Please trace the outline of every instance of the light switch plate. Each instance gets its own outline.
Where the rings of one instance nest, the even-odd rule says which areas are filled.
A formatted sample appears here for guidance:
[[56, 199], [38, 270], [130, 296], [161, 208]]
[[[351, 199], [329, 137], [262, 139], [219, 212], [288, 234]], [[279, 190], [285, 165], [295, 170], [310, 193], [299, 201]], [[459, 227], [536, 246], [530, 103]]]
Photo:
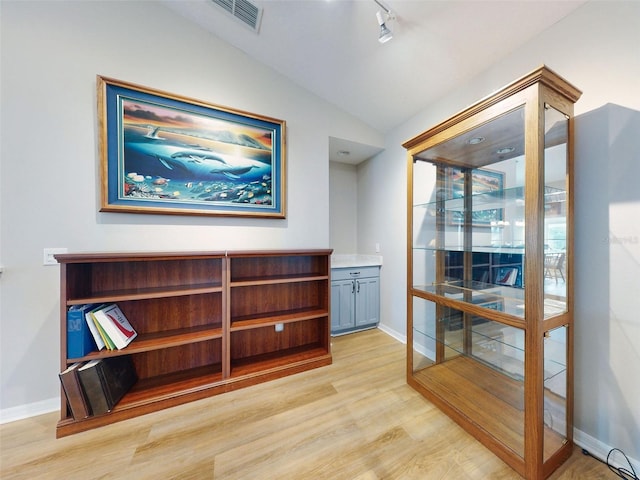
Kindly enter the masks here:
[[58, 263], [53, 255], [61, 253], [67, 253], [69, 249], [60, 247], [62, 248], [44, 248], [43, 255], [43, 265], [47, 266], [52, 265], [57, 265]]

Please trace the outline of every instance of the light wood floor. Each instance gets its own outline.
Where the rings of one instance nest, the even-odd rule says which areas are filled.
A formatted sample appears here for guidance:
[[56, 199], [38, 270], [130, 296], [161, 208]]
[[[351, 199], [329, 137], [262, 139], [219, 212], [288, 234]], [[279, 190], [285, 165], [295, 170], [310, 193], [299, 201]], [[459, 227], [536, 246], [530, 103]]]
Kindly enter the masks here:
[[[405, 382], [405, 347], [377, 329], [333, 338], [334, 365], [322, 368], [56, 440], [55, 430], [58, 414], [52, 413], [0, 426], [0, 475], [1, 479], [252, 479], [372, 480], [377, 479], [520, 479], [517, 474], [408, 386]], [[577, 448], [573, 456], [552, 478], [556, 480], [578, 479], [582, 480], [610, 478], [611, 474], [603, 464], [581, 454]]]

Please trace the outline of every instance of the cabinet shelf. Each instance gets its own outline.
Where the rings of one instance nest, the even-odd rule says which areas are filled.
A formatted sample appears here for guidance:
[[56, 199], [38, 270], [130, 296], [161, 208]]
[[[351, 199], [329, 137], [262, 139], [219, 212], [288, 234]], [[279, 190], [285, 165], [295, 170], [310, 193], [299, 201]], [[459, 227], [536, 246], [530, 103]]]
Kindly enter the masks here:
[[[55, 256], [61, 266], [60, 330], [61, 346], [60, 372], [75, 363], [130, 354], [139, 380], [110, 412], [83, 419], [74, 419], [61, 390], [61, 418], [55, 434], [60, 437], [162, 409], [299, 372], [331, 363], [329, 295], [329, 258], [332, 250], [297, 250], [264, 252], [193, 252], [139, 253], [63, 254]], [[71, 305], [117, 303], [139, 335], [123, 350], [91, 352], [79, 358], [67, 358], [67, 310]], [[275, 324], [283, 324], [283, 329], [274, 330]]]
[[121, 350], [108, 351], [108, 350], [95, 351], [83, 357], [67, 359], [67, 363], [70, 364], [80, 361], [86, 361], [98, 358], [104, 358], [114, 356], [132, 354], [168, 348], [198, 342], [210, 340], [222, 337], [222, 328], [205, 325], [195, 327], [185, 328], [142, 334], [138, 335], [134, 341], [125, 348]]
[[422, 250], [430, 252], [466, 252], [477, 253], [500, 254], [525, 255], [525, 251], [523, 246], [497, 245], [474, 245], [465, 248], [463, 245], [454, 244], [444, 245], [439, 247], [434, 245], [414, 245], [413, 250]]
[[[525, 318], [525, 295], [523, 289], [515, 287], [501, 286], [473, 281], [466, 282], [462, 281], [452, 281], [438, 284], [424, 285], [413, 285], [413, 293], [428, 300], [446, 299], [450, 305], [465, 310], [465, 304], [488, 309], [485, 313], [493, 318], [492, 314], [505, 314], [512, 317], [517, 317], [514, 322], [518, 323], [517, 319]], [[543, 300], [543, 313], [545, 320], [565, 313], [567, 305], [566, 298], [547, 295]], [[503, 322], [513, 324], [513, 321], [498, 316]]]
[[[472, 211], [477, 211], [510, 208], [524, 208], [524, 186], [500, 189], [486, 192], [471, 194], [470, 203]], [[441, 208], [445, 211], [458, 212], [462, 212], [467, 209], [464, 197], [448, 197], [438, 201], [431, 201], [423, 203], [414, 204], [414, 208], [422, 209], [426, 209], [435, 215], [437, 209]], [[566, 191], [562, 189], [549, 186], [545, 186], [544, 204], [547, 205], [566, 201]]]
[[[524, 206], [524, 187], [515, 187], [513, 188], [500, 189], [471, 195], [471, 199], [470, 204], [473, 211], [478, 211], [496, 209], [502, 209], [514, 203]], [[424, 203], [415, 204], [413, 208], [424, 208], [430, 210], [434, 215], [436, 210], [441, 208], [445, 211], [458, 212], [462, 212], [467, 208], [465, 205], [465, 199], [461, 197], [449, 197], [438, 201], [432, 201]]]
[[273, 372], [286, 368], [290, 368], [301, 367], [307, 364], [316, 362], [325, 363], [329, 360], [329, 353], [325, 347], [315, 344], [311, 344], [288, 349], [277, 353], [272, 352], [236, 360], [232, 360], [231, 369], [231, 377], [236, 378], [254, 375], [258, 373]]
[[223, 381], [222, 367], [220, 363], [189, 369], [139, 380], [113, 410], [125, 409], [174, 397], [177, 390], [182, 395], [186, 395], [220, 385]]
[[222, 292], [222, 286], [219, 284], [203, 284], [199, 285], [187, 285], [171, 287], [157, 287], [107, 291], [81, 298], [69, 298], [66, 303], [69, 305], [78, 305], [92, 303], [106, 303], [133, 300], [151, 299], [182, 296], [198, 294], [215, 293]]
[[[524, 334], [522, 329], [512, 327], [482, 318], [473, 319], [470, 329], [466, 332], [459, 320], [458, 315], [454, 315], [447, 318], [440, 319], [440, 324], [445, 330], [445, 334], [439, 337], [432, 333], [436, 330], [425, 324], [414, 324], [414, 335], [423, 336], [434, 342], [441, 342], [447, 352], [447, 357], [456, 357], [460, 355], [467, 355], [472, 359], [490, 368], [495, 372], [519, 382], [523, 382], [525, 377], [524, 352]], [[544, 359], [544, 382], [550, 381], [559, 375], [565, 374], [567, 368], [566, 361], [550, 356]]]
[[231, 281], [231, 287], [240, 287], [275, 284], [307, 282], [321, 280], [327, 280], [329, 276], [325, 275], [306, 276], [278, 275], [273, 275], [248, 279]]
[[305, 281], [323, 279], [329, 275], [328, 265], [322, 255], [315, 255], [303, 252], [289, 256], [267, 255], [260, 257], [239, 255], [237, 258], [233, 258], [230, 265], [231, 269], [230, 276], [231, 285], [259, 284], [270, 283]]
[[138, 381], [110, 412], [100, 415], [78, 420], [70, 418], [63, 418], [57, 425], [57, 436], [62, 437], [138, 416], [144, 414], [207, 397], [217, 393], [222, 393], [226, 390], [220, 363], [206, 366], [195, 368], [158, 376]]
[[[416, 371], [415, 378], [428, 389], [427, 397], [456, 420], [473, 419], [474, 433], [487, 441], [490, 437], [499, 442], [500, 456], [506, 455], [512, 462], [516, 459], [524, 457], [524, 386], [522, 382], [497, 373], [493, 369], [467, 357], [461, 356], [444, 363]], [[544, 430], [544, 441], [545, 457], [549, 457], [566, 443], [566, 439], [545, 423]], [[545, 408], [549, 411], [561, 411], [563, 407], [562, 402], [556, 402], [556, 396], [546, 396]], [[456, 400], [456, 410], [451, 410], [448, 404], [451, 397]]]
[[310, 308], [297, 309], [278, 312], [273, 312], [263, 316], [256, 317], [253, 315], [249, 315], [232, 318], [230, 330], [235, 331], [267, 326], [271, 326], [282, 323], [283, 324], [318, 318], [327, 317], [329, 313], [326, 309]]

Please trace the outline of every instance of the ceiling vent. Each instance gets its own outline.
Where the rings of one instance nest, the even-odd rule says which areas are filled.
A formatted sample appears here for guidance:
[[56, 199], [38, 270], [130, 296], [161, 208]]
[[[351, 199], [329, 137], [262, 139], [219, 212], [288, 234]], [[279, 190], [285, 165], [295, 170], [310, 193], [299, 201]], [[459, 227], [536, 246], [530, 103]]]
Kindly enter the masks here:
[[250, 28], [258, 34], [262, 15], [262, 9], [247, 0], [210, 0], [215, 4], [219, 6], [235, 18]]

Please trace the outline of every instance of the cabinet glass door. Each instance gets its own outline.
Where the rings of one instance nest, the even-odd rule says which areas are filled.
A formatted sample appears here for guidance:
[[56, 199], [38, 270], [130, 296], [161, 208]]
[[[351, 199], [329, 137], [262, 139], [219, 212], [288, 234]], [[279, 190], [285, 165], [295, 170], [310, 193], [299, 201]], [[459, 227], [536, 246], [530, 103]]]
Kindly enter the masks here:
[[565, 312], [567, 291], [566, 284], [567, 260], [567, 163], [568, 119], [564, 114], [548, 105], [545, 110], [544, 197], [544, 276], [545, 316], [550, 316]]
[[[568, 116], [546, 104], [544, 113], [545, 129], [544, 175], [544, 310], [546, 319], [567, 313], [567, 287], [568, 281], [567, 268], [569, 259], [567, 219], [569, 214], [567, 179], [568, 167]], [[566, 440], [568, 435], [567, 406], [568, 376], [568, 341], [567, 326], [562, 326], [546, 332], [544, 343], [544, 422], [545, 426], [544, 445], [544, 458], [545, 462]]]
[[525, 308], [524, 269], [525, 247], [525, 205], [524, 106], [520, 106], [478, 126], [428, 148], [414, 157], [412, 172], [412, 294], [413, 340], [412, 371], [416, 380], [442, 398], [455, 398], [455, 408], [491, 434], [518, 456], [524, 458]]
[[505, 313], [522, 319], [524, 315], [524, 279], [525, 231], [524, 212], [525, 202], [524, 107], [519, 107], [493, 120], [425, 150], [416, 156], [413, 166], [413, 289], [420, 291], [443, 296]]

